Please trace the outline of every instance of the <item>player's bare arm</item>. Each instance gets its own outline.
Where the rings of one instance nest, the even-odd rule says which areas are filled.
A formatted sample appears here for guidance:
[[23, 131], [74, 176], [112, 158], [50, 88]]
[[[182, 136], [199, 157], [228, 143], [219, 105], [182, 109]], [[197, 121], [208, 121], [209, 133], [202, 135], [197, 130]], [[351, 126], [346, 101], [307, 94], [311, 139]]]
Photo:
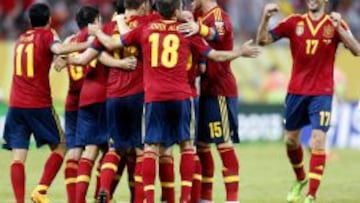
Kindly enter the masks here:
[[270, 33], [268, 31], [269, 24], [270, 18], [274, 15], [279, 11], [279, 7], [277, 4], [273, 3], [270, 3], [265, 5], [262, 18], [261, 19], [260, 25], [259, 25], [257, 34], [256, 43], [261, 46], [264, 46], [272, 43], [274, 40]]
[[125, 70], [133, 70], [135, 69], [137, 64], [137, 60], [136, 57], [129, 57], [122, 59], [116, 59], [106, 52], [102, 52], [99, 56], [98, 58], [100, 62], [104, 65], [109, 67], [122, 69]]
[[241, 47], [235, 50], [231, 51], [225, 51], [211, 50], [207, 56], [210, 59], [219, 62], [230, 61], [240, 57], [255, 58], [259, 55], [260, 52], [258, 47], [252, 45], [253, 41], [254, 40], [250, 40], [246, 42], [241, 46]]
[[337, 30], [346, 48], [347, 47], [349, 49], [354, 56], [360, 56], [360, 45], [359, 43], [354, 37], [351, 33], [351, 32], [344, 29], [341, 25], [342, 18], [341, 14], [336, 12], [332, 12], [330, 15], [330, 19], [332, 22], [332, 23]]
[[98, 25], [92, 24], [88, 26], [88, 30], [89, 34], [96, 36], [99, 40], [106, 48], [106, 49], [111, 50], [116, 49], [114, 48], [119, 48], [123, 47], [123, 45], [120, 39], [115, 39], [110, 36], [105, 34], [100, 28]]
[[74, 52], [80, 51], [84, 50], [88, 48], [90, 44], [90, 42], [83, 42], [81, 43], [67, 43], [69, 44], [61, 43], [56, 43], [51, 46], [51, 49], [52, 53], [57, 54], [55, 55], [68, 54]]
[[192, 36], [196, 34], [198, 34], [204, 38], [208, 41], [211, 41], [215, 39], [217, 35], [217, 32], [215, 28], [212, 28], [205, 25], [199, 22], [195, 22], [194, 20], [187, 20], [187, 22], [182, 24], [179, 26], [178, 27], [178, 31], [182, 33], [186, 34], [187, 37]]
[[118, 15], [113, 19], [116, 21], [120, 35], [123, 35], [131, 31], [127, 24], [126, 24], [125, 20], [125, 16], [121, 14], [122, 15]]

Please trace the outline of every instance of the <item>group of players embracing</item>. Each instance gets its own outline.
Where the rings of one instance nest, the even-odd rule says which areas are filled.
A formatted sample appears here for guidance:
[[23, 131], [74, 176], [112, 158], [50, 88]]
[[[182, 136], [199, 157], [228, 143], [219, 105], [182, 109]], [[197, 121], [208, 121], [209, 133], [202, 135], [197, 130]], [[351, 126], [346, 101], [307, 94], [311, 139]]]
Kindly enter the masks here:
[[[256, 58], [260, 49], [252, 44], [252, 39], [235, 50], [232, 25], [228, 15], [217, 5], [216, 0], [194, 0], [185, 6], [181, 0], [120, 0], [112, 21], [101, 26], [98, 9], [88, 6], [82, 7], [76, 17], [80, 32], [61, 43], [49, 25], [51, 20], [49, 6], [40, 3], [35, 4], [28, 10], [32, 28], [19, 37], [15, 48], [14, 73], [8, 113], [5, 128], [5, 148], [12, 149], [14, 157], [11, 166], [11, 179], [17, 203], [24, 203], [25, 179], [24, 164], [28, 150], [30, 134], [34, 135], [38, 147], [48, 143], [52, 152], [45, 165], [41, 180], [30, 196], [34, 203], [49, 203], [47, 190], [58, 172], [66, 153], [65, 181], [69, 203], [85, 203], [93, 166], [99, 155], [98, 176], [94, 199], [100, 203], [110, 202], [120, 177], [127, 166], [131, 202], [140, 203], [160, 202], [155, 200], [155, 181], [158, 167], [161, 186], [161, 202], [176, 203], [173, 146], [178, 145], [181, 153], [179, 167], [181, 182], [180, 203], [209, 203], [213, 201], [214, 162], [209, 143], [215, 143], [223, 165], [222, 171], [226, 194], [224, 202], [231, 203], [239, 202], [239, 163], [233, 144], [239, 142], [238, 129], [238, 104], [236, 80], [231, 70], [230, 61], [240, 57]], [[276, 4], [267, 4], [265, 8], [257, 39], [258, 44], [265, 45], [284, 37], [290, 38], [295, 65], [288, 96], [285, 116], [286, 120], [288, 154], [297, 178], [287, 197], [288, 202], [299, 201], [302, 189], [308, 181], [303, 168], [302, 151], [298, 141], [298, 129], [310, 122], [314, 125], [314, 144], [309, 177], [310, 187], [305, 201], [313, 203], [325, 163], [322, 140], [329, 126], [332, 82], [318, 85], [318, 79], [298, 78], [314, 74], [309, 70], [303, 75], [296, 72], [303, 66], [319, 67], [326, 72], [315, 72], [326, 77], [332, 74], [333, 60], [311, 62], [319, 49], [326, 58], [341, 40], [355, 55], [359, 55], [359, 44], [351, 35], [346, 25], [341, 23], [341, 17], [336, 12], [318, 21], [313, 19], [311, 5], [324, 9], [325, 0], [308, 0], [309, 14], [289, 17], [268, 33], [267, 25], [271, 16], [279, 10]], [[52, 106], [49, 81], [49, 72], [52, 62], [57, 71], [67, 68], [70, 84], [65, 109], [65, 137]], [[314, 34], [310, 41], [307, 34]], [[199, 76], [201, 85], [196, 85]], [[323, 34], [316, 36], [320, 29]]]

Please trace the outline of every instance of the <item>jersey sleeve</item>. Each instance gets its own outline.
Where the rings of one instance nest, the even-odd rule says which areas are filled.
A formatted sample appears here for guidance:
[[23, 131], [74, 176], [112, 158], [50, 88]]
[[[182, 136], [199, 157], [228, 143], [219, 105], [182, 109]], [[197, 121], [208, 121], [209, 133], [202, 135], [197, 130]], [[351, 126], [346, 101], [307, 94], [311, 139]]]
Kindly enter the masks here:
[[121, 36], [120, 39], [123, 45], [126, 46], [135, 45], [139, 45], [141, 40], [141, 34], [143, 31], [144, 26], [140, 26]]
[[272, 36], [274, 40], [275, 41], [276, 41], [282, 38], [290, 38], [293, 31], [293, 25], [292, 27], [293, 22], [293, 18], [291, 15], [280, 22], [276, 27], [269, 31]]
[[106, 49], [105, 48], [104, 46], [103, 46], [98, 38], [95, 38], [93, 42], [91, 43], [90, 48], [97, 50], [95, 51], [101, 52]]
[[196, 51], [202, 55], [200, 56], [207, 56], [212, 49], [203, 38], [198, 35], [195, 35], [190, 38], [191, 47]]
[[57, 44], [55, 43], [59, 43], [61, 42], [59, 38], [58, 37], [57, 33], [53, 30], [51, 30], [45, 34], [42, 39], [44, 40], [43, 43], [43, 45], [47, 46], [46, 49], [51, 50], [52, 45]]

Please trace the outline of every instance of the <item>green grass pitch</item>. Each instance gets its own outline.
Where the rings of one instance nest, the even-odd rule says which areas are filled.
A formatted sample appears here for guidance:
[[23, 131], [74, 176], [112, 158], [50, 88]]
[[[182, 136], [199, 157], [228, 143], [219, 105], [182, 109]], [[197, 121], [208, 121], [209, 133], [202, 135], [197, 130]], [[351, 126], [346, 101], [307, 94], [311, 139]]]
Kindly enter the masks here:
[[[237, 151], [241, 165], [240, 174], [241, 178], [240, 199], [241, 203], [280, 203], [285, 202], [285, 197], [288, 189], [294, 179], [291, 169], [288, 164], [284, 148], [281, 143], [249, 143], [237, 145]], [[328, 160], [325, 175], [319, 193], [318, 203], [360, 203], [360, 172], [359, 156], [360, 152], [355, 150], [333, 150], [334, 154], [333, 158]], [[45, 160], [49, 151], [46, 148], [38, 150], [31, 149], [26, 166], [27, 177], [26, 188], [27, 202], [29, 202], [29, 194], [36, 184], [39, 178]], [[9, 175], [9, 167], [11, 160], [11, 153], [2, 150], [0, 153], [0, 203], [14, 203]], [[49, 192], [49, 194], [53, 203], [65, 203], [66, 199], [63, 170], [58, 175]], [[214, 186], [214, 203], [220, 203], [224, 202], [224, 188], [220, 171], [221, 163], [216, 152], [215, 155], [217, 168]], [[119, 202], [128, 202], [128, 190], [125, 182], [126, 178], [124, 175], [115, 195], [115, 199]], [[94, 178], [92, 178], [92, 183], [88, 195], [88, 199], [92, 200]], [[308, 153], [306, 153], [306, 164], [308, 161]], [[177, 155], [175, 160], [179, 160]]]

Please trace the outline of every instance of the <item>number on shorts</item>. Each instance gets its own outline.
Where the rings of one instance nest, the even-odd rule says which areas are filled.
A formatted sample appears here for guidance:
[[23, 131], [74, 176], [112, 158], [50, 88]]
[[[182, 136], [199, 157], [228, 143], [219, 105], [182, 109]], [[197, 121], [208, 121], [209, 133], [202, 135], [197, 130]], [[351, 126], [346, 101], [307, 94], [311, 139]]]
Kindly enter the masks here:
[[210, 134], [211, 138], [219, 138], [223, 135], [222, 134], [221, 122], [217, 121], [218, 122], [210, 122], [209, 124]]

